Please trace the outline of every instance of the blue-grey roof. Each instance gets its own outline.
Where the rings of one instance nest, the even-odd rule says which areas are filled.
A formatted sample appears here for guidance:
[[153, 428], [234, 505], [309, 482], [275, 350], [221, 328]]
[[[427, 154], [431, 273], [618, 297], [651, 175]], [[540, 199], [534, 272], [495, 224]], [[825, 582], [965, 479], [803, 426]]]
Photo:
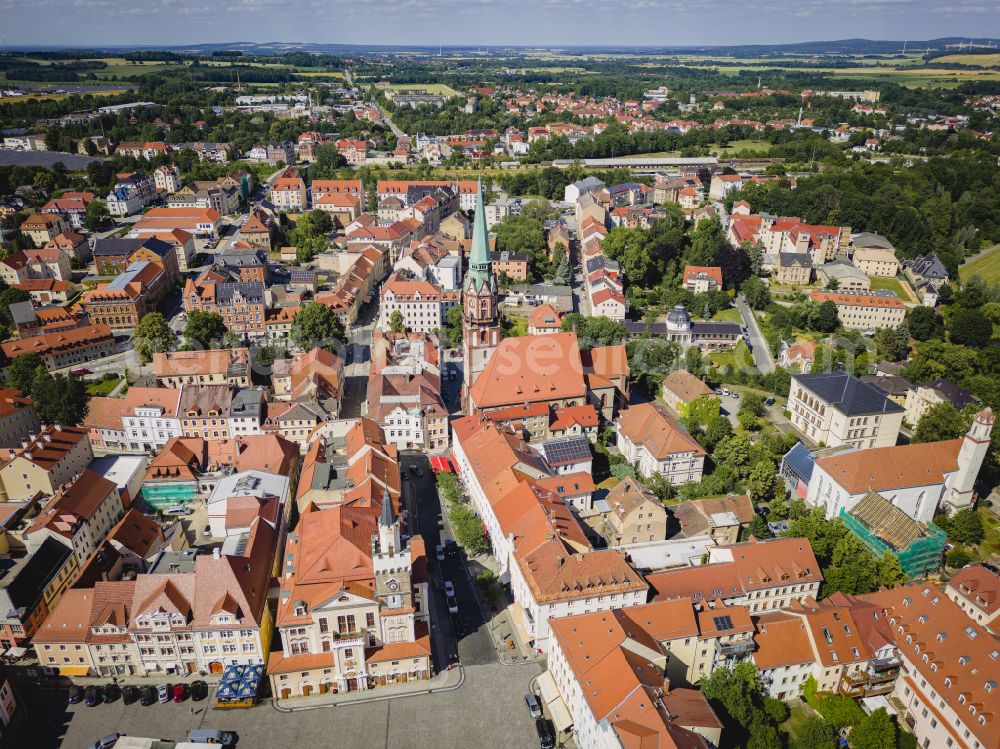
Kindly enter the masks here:
[[742, 327], [739, 323], [731, 322], [695, 321], [691, 323], [691, 330], [694, 337], [705, 336], [734, 335], [739, 337], [742, 333]]
[[148, 265], [148, 261], [139, 261], [133, 263], [123, 272], [114, 278], [106, 287], [107, 290], [121, 290], [134, 280], [137, 275]]
[[926, 279], [945, 280], [948, 278], [948, 273], [936, 254], [931, 253], [925, 256], [919, 256], [912, 261], [909, 266], [913, 272]]
[[264, 302], [264, 286], [259, 282], [225, 282], [227, 283], [216, 283], [216, 302], [228, 302], [238, 291], [248, 302]]
[[803, 483], [808, 484], [810, 480], [815, 463], [815, 457], [802, 442], [798, 442], [783, 456], [783, 468], [791, 470]]
[[979, 398], [969, 391], [961, 387], [950, 379], [939, 379], [931, 381], [919, 383], [919, 387], [926, 387], [934, 390], [947, 400], [959, 411], [967, 405], [980, 402]]
[[904, 412], [903, 408], [889, 399], [882, 390], [845, 372], [827, 372], [796, 375], [792, 379], [847, 416], [897, 413]]

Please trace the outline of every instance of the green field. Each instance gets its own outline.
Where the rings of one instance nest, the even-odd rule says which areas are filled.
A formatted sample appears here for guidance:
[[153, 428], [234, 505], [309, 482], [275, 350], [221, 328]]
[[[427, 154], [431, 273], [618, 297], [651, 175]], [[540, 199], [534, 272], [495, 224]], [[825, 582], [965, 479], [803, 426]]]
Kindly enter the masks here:
[[726, 147], [715, 145], [710, 146], [711, 153], [715, 155], [720, 155], [744, 151], [749, 151], [763, 155], [769, 153], [772, 144], [763, 141], [741, 140], [731, 141]]
[[1000, 284], [1000, 246], [996, 246], [985, 254], [960, 266], [959, 271], [960, 278], [964, 280], [973, 276], [978, 276], [990, 284]]
[[104, 380], [88, 381], [85, 387], [86, 391], [90, 396], [108, 396], [120, 383], [121, 379], [112, 379]]
[[721, 310], [710, 319], [714, 321], [735, 322], [742, 323], [742, 317], [738, 309], [732, 307]]
[[869, 276], [872, 290], [889, 290], [894, 292], [904, 301], [916, 301], [908, 284], [904, 285], [898, 278], [893, 278]]
[[460, 93], [446, 84], [434, 83], [428, 83], [424, 84], [393, 84], [377, 85], [377, 87], [386, 91], [391, 91], [401, 93], [411, 90], [416, 89], [422, 90], [432, 95], [441, 95], [449, 97], [455, 97], [460, 96]]

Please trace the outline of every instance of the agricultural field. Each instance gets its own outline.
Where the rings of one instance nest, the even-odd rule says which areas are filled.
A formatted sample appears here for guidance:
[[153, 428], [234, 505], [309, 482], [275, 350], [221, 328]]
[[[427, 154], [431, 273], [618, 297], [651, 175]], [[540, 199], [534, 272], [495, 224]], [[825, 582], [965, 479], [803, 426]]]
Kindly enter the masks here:
[[425, 83], [423, 84], [389, 84], [377, 85], [377, 87], [386, 91], [391, 91], [397, 93], [403, 93], [415, 89], [424, 91], [432, 95], [441, 95], [449, 97], [459, 97], [460, 93], [446, 84], [434, 83]]
[[1000, 53], [992, 53], [988, 54], [951, 55], [937, 58], [932, 62], [939, 63], [946, 63], [962, 65], [974, 65], [986, 67], [1000, 67]]
[[964, 280], [977, 275], [990, 284], [1000, 284], [1000, 247], [994, 247], [983, 255], [960, 266], [959, 271], [960, 278]]

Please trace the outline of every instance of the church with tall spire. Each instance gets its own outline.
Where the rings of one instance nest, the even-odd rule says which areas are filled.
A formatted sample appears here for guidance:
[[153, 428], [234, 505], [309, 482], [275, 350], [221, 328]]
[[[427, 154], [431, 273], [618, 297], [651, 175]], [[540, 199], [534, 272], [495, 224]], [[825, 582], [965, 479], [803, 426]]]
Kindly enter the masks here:
[[463, 285], [463, 339], [464, 369], [463, 394], [467, 403], [469, 390], [499, 345], [500, 339], [500, 330], [498, 322], [497, 287], [492, 264], [481, 181], [477, 189], [473, 232], [468, 270]]

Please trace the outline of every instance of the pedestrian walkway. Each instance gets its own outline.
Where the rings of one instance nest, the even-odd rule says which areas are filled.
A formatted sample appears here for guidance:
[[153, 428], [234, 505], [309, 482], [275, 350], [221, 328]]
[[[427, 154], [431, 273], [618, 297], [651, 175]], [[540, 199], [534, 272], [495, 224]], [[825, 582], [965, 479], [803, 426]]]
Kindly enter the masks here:
[[[474, 586], [487, 628], [499, 661], [505, 665], [538, 661], [543, 660], [525, 639], [524, 635], [519, 629], [515, 620], [517, 606], [511, 594], [505, 589], [501, 608], [494, 611], [488, 602], [483, 601], [478, 586]], [[474, 582], [477, 575], [487, 569], [499, 577], [499, 567], [495, 559], [490, 555], [484, 555], [467, 560], [470, 575]]]
[[432, 679], [385, 686], [369, 690], [319, 694], [307, 697], [297, 697], [286, 699], [271, 698], [273, 707], [280, 712], [291, 712], [352, 704], [358, 704], [400, 698], [410, 696], [455, 690], [461, 686], [465, 679], [464, 671], [459, 665], [439, 672]]

